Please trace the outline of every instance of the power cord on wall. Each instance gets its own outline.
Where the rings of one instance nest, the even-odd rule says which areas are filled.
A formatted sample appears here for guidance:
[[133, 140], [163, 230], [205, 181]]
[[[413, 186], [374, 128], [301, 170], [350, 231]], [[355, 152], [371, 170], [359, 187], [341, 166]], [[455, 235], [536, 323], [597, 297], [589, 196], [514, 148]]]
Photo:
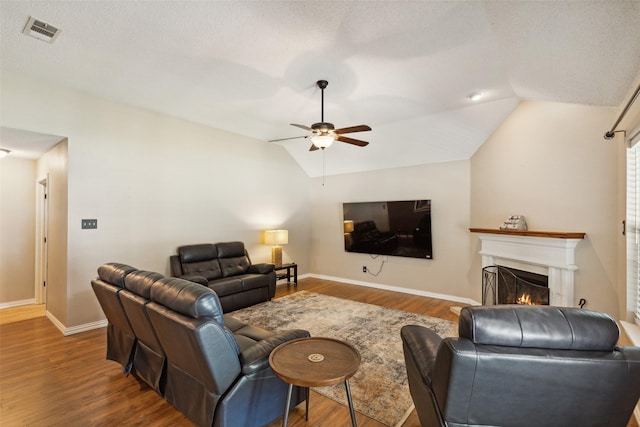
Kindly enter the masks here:
[[[383, 259], [377, 272], [373, 272], [367, 267], [365, 267], [365, 272], [375, 277], [377, 277], [380, 273], [381, 272], [386, 261]], [[371, 256], [372, 259], [376, 259], [380, 256]]]

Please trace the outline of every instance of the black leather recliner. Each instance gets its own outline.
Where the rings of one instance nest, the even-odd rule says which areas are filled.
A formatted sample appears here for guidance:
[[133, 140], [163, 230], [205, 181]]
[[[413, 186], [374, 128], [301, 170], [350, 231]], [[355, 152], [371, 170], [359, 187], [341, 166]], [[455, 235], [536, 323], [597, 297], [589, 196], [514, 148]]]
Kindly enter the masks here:
[[166, 356], [148, 316], [146, 306], [150, 301], [151, 289], [155, 282], [165, 276], [158, 273], [136, 270], [125, 276], [125, 287], [119, 295], [126, 314], [137, 339], [133, 359], [133, 371], [135, 375], [159, 393], [164, 396], [164, 388], [166, 364]]
[[417, 325], [404, 326], [401, 331], [410, 391], [422, 426], [516, 426], [520, 427], [611, 426], [626, 426], [640, 395], [640, 347], [618, 347], [619, 330], [615, 321], [606, 314], [575, 308], [500, 305], [462, 308], [459, 321], [459, 338], [441, 338], [431, 330]]
[[[108, 319], [107, 340], [107, 358], [116, 361], [159, 392], [175, 407], [200, 426], [254, 426], [268, 424], [283, 414], [288, 386], [273, 373], [268, 362], [271, 351], [280, 344], [298, 338], [309, 337], [309, 332], [302, 330], [291, 330], [274, 333], [242, 322], [223, 313], [216, 293], [207, 287], [177, 278], [169, 278], [157, 273], [141, 271], [125, 264], [109, 263], [98, 268], [98, 277], [92, 280], [92, 286]], [[308, 389], [294, 387], [292, 397], [293, 407], [308, 398]]]
[[106, 358], [120, 363], [126, 373], [131, 372], [136, 341], [135, 334], [124, 311], [119, 295], [124, 287], [124, 280], [127, 275], [137, 269], [124, 264], [112, 263], [99, 267], [98, 272], [99, 276], [91, 281], [91, 285], [108, 322], [107, 331], [107, 353]]
[[177, 249], [178, 254], [170, 256], [171, 275], [207, 286], [216, 292], [225, 313], [270, 300], [275, 296], [276, 284], [276, 276], [273, 264], [263, 263], [252, 264], [243, 242], [225, 242], [213, 244], [201, 244], [182, 246]]

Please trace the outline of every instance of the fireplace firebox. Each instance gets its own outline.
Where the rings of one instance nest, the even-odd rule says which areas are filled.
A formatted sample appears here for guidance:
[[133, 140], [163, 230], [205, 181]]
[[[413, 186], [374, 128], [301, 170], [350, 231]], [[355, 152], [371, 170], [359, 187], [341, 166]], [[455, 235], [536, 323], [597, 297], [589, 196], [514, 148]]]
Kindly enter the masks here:
[[482, 305], [509, 304], [549, 305], [549, 295], [548, 276], [498, 265], [485, 266], [482, 270]]

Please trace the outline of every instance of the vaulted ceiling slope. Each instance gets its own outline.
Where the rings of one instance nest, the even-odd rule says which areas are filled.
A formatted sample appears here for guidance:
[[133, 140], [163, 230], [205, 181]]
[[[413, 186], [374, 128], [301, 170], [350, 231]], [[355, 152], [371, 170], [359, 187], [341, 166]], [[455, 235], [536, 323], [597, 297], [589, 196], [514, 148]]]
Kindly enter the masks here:
[[[325, 174], [336, 174], [469, 158], [521, 100], [543, 100], [620, 107], [640, 68], [640, 2], [636, 1], [288, 1], [38, 1], [0, 1], [1, 70], [23, 73], [110, 99], [160, 112], [262, 140], [305, 135], [289, 123], [311, 124], [320, 121], [320, 93], [314, 83], [321, 78], [330, 81], [325, 93], [325, 119], [339, 127], [368, 123], [374, 130], [356, 136], [371, 142], [366, 148], [337, 143], [325, 151]], [[309, 139], [297, 139], [278, 144], [288, 150], [310, 177], [322, 174], [321, 151], [309, 152]], [[53, 45], [21, 34], [30, 15], [63, 30]], [[468, 97], [472, 91], [483, 91], [486, 96], [475, 104]]]

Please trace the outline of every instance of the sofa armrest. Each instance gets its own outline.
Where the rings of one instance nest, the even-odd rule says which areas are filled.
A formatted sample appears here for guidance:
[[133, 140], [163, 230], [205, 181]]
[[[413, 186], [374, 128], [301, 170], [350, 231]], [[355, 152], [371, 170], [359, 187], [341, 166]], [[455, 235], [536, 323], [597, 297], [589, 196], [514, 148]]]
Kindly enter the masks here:
[[204, 276], [187, 274], [188, 275], [182, 275], [178, 277], [181, 279], [186, 280], [192, 282], [193, 282], [206, 286], [208, 286], [208, 281]]
[[443, 339], [433, 331], [427, 328], [416, 325], [407, 325], [401, 328], [401, 334], [405, 357], [410, 357], [425, 383], [431, 386], [433, 368], [435, 363], [438, 349]]
[[257, 263], [259, 264], [254, 264], [250, 265], [247, 271], [248, 273], [259, 274], [265, 274], [269, 273], [274, 270], [275, 267], [274, 264], [266, 263]]
[[240, 361], [243, 374], [250, 374], [260, 371], [269, 367], [269, 356], [274, 349], [281, 344], [295, 339], [309, 337], [310, 333], [304, 330], [296, 329], [281, 332], [259, 342], [240, 353]]

